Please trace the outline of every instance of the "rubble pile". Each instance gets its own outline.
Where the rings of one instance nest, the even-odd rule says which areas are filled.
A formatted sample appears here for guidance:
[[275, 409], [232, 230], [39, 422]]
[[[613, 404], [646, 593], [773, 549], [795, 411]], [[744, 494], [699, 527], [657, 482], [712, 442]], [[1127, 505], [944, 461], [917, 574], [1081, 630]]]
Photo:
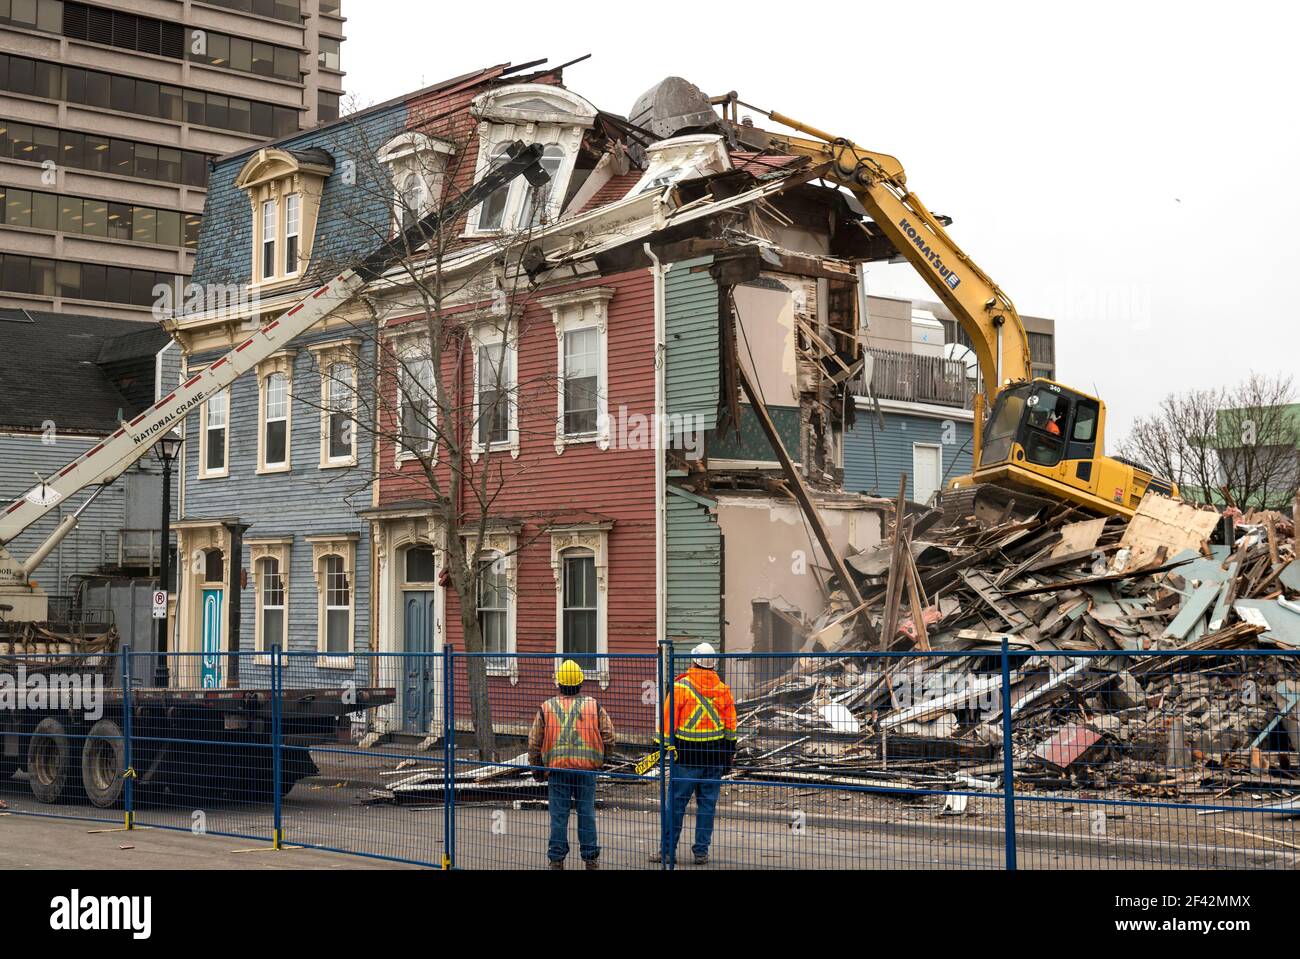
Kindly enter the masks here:
[[961, 519], [945, 527], [940, 513], [898, 500], [888, 542], [873, 552], [846, 558], [862, 602], [854, 609], [840, 592], [802, 638], [805, 653], [875, 652], [883, 655], [802, 656], [793, 665], [779, 659], [750, 685], [738, 706], [741, 742], [736, 765], [747, 776], [804, 781], [889, 781], [916, 787], [996, 788], [1003, 772], [1002, 643], [1010, 650], [1009, 704], [1017, 788], [1121, 788], [1137, 794], [1213, 792], [1250, 786], [1280, 795], [1300, 793], [1300, 656], [1233, 655], [1233, 650], [1300, 650], [1300, 574], [1292, 520], [1272, 511], [1227, 517], [1151, 494], [1131, 520], [1089, 517], [1066, 505], [1050, 506], [1027, 518]]

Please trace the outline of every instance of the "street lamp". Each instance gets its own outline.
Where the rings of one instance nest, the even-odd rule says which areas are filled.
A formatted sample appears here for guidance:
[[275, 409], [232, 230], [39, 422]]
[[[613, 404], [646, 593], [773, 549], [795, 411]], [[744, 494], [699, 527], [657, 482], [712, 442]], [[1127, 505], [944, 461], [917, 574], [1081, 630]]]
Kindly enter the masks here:
[[[180, 451], [184, 439], [169, 431], [154, 445], [153, 452], [163, 470], [161, 528], [161, 543], [159, 569], [159, 588], [166, 596], [170, 577], [170, 515], [172, 506], [171, 487], [171, 477], [172, 467]], [[156, 646], [157, 658], [153, 685], [163, 688], [169, 686], [169, 674], [167, 658], [168, 648], [168, 621], [164, 604], [164, 616], [158, 620], [158, 634]]]

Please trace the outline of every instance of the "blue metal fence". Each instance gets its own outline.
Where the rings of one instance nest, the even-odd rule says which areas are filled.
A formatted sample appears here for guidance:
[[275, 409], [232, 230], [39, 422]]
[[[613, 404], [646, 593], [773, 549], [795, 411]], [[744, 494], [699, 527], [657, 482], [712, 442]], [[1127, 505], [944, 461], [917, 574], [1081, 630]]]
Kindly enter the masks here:
[[529, 754], [529, 734], [563, 656], [547, 654], [378, 654], [281, 651], [227, 655], [222, 687], [204, 688], [201, 654], [168, 654], [166, 685], [155, 685], [160, 656], [127, 650], [81, 657], [0, 655], [0, 795], [10, 813], [100, 821], [121, 829], [164, 828], [253, 840], [264, 850], [308, 847], [445, 869], [558, 868], [676, 869], [681, 868], [1289, 868], [1300, 862], [1300, 651], [1213, 649], [1084, 651], [1002, 645], [937, 651], [721, 655], [716, 669], [731, 687], [737, 714], [735, 761], [689, 765], [671, 748], [649, 769], [665, 704], [674, 712], [678, 677], [692, 665], [666, 642], [656, 654], [587, 655], [583, 694], [594, 698], [615, 731], [599, 771], [549, 770]]

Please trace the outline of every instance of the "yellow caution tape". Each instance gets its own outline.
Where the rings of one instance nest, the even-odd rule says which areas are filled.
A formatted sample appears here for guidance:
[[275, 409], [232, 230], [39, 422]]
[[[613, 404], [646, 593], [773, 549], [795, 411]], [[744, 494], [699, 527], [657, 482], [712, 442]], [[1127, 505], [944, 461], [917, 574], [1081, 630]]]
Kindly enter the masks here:
[[660, 751], [656, 750], [642, 758], [633, 769], [637, 775], [644, 775], [650, 770], [658, 765], [660, 758]]

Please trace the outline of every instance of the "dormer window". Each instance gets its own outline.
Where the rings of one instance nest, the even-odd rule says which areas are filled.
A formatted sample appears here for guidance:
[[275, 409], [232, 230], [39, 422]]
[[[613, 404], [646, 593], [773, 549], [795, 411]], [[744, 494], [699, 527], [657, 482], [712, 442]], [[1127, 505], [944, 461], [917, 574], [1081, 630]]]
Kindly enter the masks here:
[[536, 190], [521, 176], [490, 195], [468, 218], [467, 235], [486, 235], [540, 228], [557, 220], [564, 201], [584, 131], [593, 125], [596, 110], [590, 103], [565, 89], [545, 84], [520, 84], [494, 89], [475, 98], [470, 113], [479, 119], [480, 147], [476, 177], [480, 178], [499, 161], [511, 143], [517, 140], [544, 145], [542, 165], [551, 178], [547, 185]]
[[409, 229], [432, 211], [442, 195], [448, 158], [453, 152], [453, 147], [447, 143], [417, 132], [407, 132], [391, 140], [379, 151], [379, 160], [387, 170], [393, 189], [393, 226], [395, 231]]
[[250, 269], [253, 284], [276, 284], [296, 280], [303, 272], [311, 257], [311, 241], [324, 184], [333, 169], [333, 160], [325, 151], [318, 149], [291, 151], [267, 148], [259, 151], [250, 158], [236, 179], [236, 186], [247, 191], [252, 206], [254, 259]]

